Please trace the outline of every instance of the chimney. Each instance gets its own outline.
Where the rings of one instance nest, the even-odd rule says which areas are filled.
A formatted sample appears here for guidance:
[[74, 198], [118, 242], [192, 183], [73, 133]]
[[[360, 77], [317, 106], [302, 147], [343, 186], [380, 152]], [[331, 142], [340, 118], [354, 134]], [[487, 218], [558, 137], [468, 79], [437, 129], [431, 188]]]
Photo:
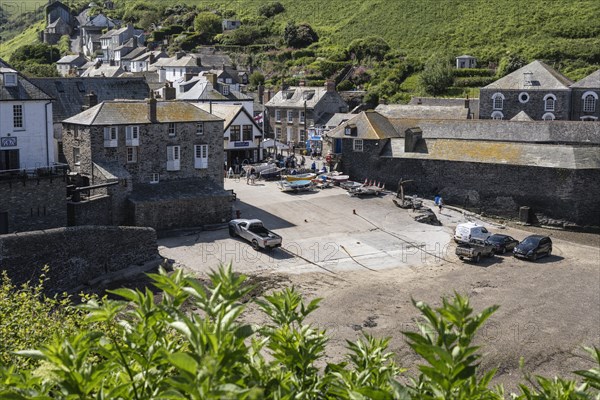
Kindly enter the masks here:
[[167, 82], [162, 91], [163, 91], [163, 96], [162, 96], [164, 100], [175, 100], [176, 98], [176, 90], [170, 82]]
[[196, 61], [196, 66], [201, 67], [202, 65], [201, 58], [198, 56], [195, 57]]
[[282, 78], [281, 89], [281, 91], [285, 91], [288, 87], [288, 86]]
[[259, 104], [264, 104], [264, 88], [260, 82], [257, 88], [258, 98]]
[[184, 76], [184, 81], [187, 82], [192, 79], [195, 75], [194, 73], [190, 72], [186, 72]]
[[532, 86], [532, 80], [533, 74], [531, 71], [527, 71], [523, 73], [524, 77], [524, 86]]
[[217, 89], [217, 75], [213, 73], [205, 73], [204, 76], [206, 77], [207, 81], [211, 83], [213, 87], [213, 88]]
[[155, 56], [153, 52], [151, 52], [148, 59], [149, 64], [153, 64], [155, 61]]
[[150, 97], [147, 102], [148, 106], [148, 118], [151, 123], [157, 122], [157, 101], [154, 96], [154, 92], [150, 90]]
[[265, 91], [264, 90], [263, 99], [263, 104], [266, 104], [272, 97], [272, 93], [270, 88]]
[[90, 93], [85, 95], [84, 98], [84, 104], [82, 107], [82, 111], [90, 108], [93, 107], [98, 104], [98, 99], [96, 94], [92, 91]]
[[327, 80], [325, 84], [327, 92], [335, 92], [336, 90], [335, 82], [331, 80]]
[[302, 79], [302, 80], [299, 81], [299, 86], [303, 87], [306, 86], [306, 81]]

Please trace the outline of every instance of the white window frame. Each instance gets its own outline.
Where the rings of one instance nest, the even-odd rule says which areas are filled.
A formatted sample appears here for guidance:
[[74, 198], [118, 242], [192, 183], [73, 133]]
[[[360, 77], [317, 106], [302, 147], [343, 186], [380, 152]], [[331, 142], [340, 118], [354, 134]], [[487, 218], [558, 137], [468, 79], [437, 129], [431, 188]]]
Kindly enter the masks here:
[[276, 140], [280, 140], [282, 135], [282, 128], [278, 127], [276, 127], [275, 134], [276, 132], [275, 138]]
[[492, 97], [492, 101], [493, 109], [496, 110], [503, 110], [503, 103], [505, 99], [505, 96], [501, 93], [495, 93]]
[[555, 120], [555, 117], [553, 113], [547, 112], [542, 116], [542, 120], [547, 121], [551, 121]]
[[523, 104], [527, 103], [529, 101], [530, 97], [528, 93], [526, 92], [521, 92], [518, 97], [519, 102]]
[[229, 85], [223, 85], [222, 88], [222, 93], [225, 97], [226, 96], [230, 94], [230, 90]]
[[548, 94], [543, 98], [544, 102], [544, 111], [548, 111], [553, 112], [555, 111], [556, 100], [557, 100], [556, 96], [552, 94]]
[[104, 127], [104, 147], [117, 147], [118, 145], [118, 127], [116, 126], [112, 126], [108, 127]]
[[160, 179], [160, 174], [158, 173], [152, 173], [150, 179], [150, 183], [154, 184], [159, 183]]
[[130, 146], [126, 147], [126, 157], [127, 163], [137, 163], [137, 158], [138, 160], [137, 153], [137, 147], [135, 146]]
[[491, 119], [496, 120], [503, 120], [504, 118], [504, 116], [502, 112], [498, 111], [493, 111], [491, 115]]
[[363, 139], [353, 139], [353, 151], [356, 152], [363, 152], [364, 150], [364, 144]]
[[181, 156], [181, 146], [177, 145], [172, 146], [167, 146], [167, 171], [179, 171], [181, 168], [181, 162], [180, 164]]
[[129, 146], [139, 146], [139, 126], [127, 126], [126, 129], [126, 145]]
[[585, 115], [587, 116], [581, 116], [580, 119], [582, 121], [597, 121], [598, 119], [598, 117], [593, 116], [589, 116]]
[[9, 87], [14, 87], [18, 85], [17, 80], [17, 74], [15, 73], [5, 73], [4, 76], [4, 86]]
[[598, 100], [598, 94], [592, 91], [588, 91], [582, 94], [582, 111], [585, 112], [595, 112], [596, 108], [596, 104]]
[[177, 123], [171, 122], [169, 123], [168, 124], [168, 133], [169, 137], [174, 137], [177, 135], [177, 131], [176, 124]]
[[25, 129], [24, 108], [23, 104], [14, 104], [13, 107], [13, 128], [16, 130], [23, 130]]
[[204, 123], [202, 122], [197, 122], [196, 125], [196, 135], [203, 135], [204, 133]]
[[304, 129], [300, 129], [299, 133], [299, 137], [300, 143], [305, 143], [306, 141], [306, 131]]
[[305, 121], [305, 113], [304, 111], [300, 111], [299, 118], [299, 123], [303, 124]]
[[287, 113], [287, 122], [288, 124], [292, 124], [293, 122], [293, 112], [292, 110], [288, 110]]
[[275, 121], [277, 122], [281, 122], [281, 110], [275, 110]]
[[201, 145], [194, 145], [194, 167], [197, 169], [204, 169], [208, 168], [208, 144], [203, 144]]
[[81, 157], [80, 148], [78, 147], [73, 147], [73, 162], [75, 166], [80, 166], [81, 161]]

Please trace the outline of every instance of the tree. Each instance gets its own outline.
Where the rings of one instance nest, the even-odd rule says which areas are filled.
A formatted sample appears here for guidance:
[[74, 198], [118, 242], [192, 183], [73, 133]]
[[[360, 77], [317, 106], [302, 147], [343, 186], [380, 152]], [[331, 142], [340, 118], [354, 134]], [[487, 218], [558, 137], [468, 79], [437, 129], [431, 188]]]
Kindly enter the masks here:
[[284, 36], [283, 34], [284, 41], [288, 46], [296, 48], [301, 48], [306, 47], [311, 44], [318, 41], [318, 35], [312, 28], [309, 24], [304, 23], [297, 25], [292, 21], [289, 21], [284, 29]]
[[249, 77], [249, 81], [250, 85], [254, 87], [258, 87], [259, 85], [263, 85], [265, 81], [265, 78], [263, 74], [257, 71], [254, 71]]
[[354, 54], [354, 57], [358, 60], [362, 60], [368, 57], [370, 57], [380, 61], [384, 59], [385, 55], [389, 52], [390, 48], [389, 44], [382, 38], [377, 36], [368, 36], [368, 37], [353, 40], [349, 45], [347, 50], [349, 54]]
[[420, 76], [420, 82], [421, 86], [426, 93], [435, 96], [439, 95], [445, 92], [449, 86], [451, 86], [453, 82], [453, 72], [451, 63], [444, 57], [434, 56], [426, 63], [425, 67]]
[[285, 9], [283, 5], [279, 2], [272, 2], [260, 6], [257, 12], [259, 16], [263, 16], [267, 18], [270, 18], [276, 15], [285, 11]]
[[220, 17], [213, 13], [209, 12], [200, 12], [196, 17], [194, 21], [194, 27], [195, 31], [199, 33], [203, 37], [212, 40], [214, 36], [222, 32], [222, 22]]
[[70, 53], [70, 37], [67, 35], [63, 35], [58, 42], [57, 45], [61, 54], [64, 55]]
[[10, 64], [16, 64], [20, 62], [43, 64], [51, 64], [57, 61], [61, 58], [60, 52], [58, 48], [49, 45], [45, 43], [37, 43], [35, 44], [25, 45], [18, 48], [14, 51], [10, 58]]
[[510, 54], [505, 57], [503, 57], [500, 61], [495, 75], [499, 78], [505, 76], [510, 73], [526, 65], [528, 63], [518, 54]]

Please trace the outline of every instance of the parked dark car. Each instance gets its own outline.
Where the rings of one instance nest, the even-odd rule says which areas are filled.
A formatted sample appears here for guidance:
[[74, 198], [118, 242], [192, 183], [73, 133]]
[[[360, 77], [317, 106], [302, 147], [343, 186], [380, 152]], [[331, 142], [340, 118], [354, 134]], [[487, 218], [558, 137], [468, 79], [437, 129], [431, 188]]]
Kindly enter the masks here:
[[503, 254], [514, 249], [519, 243], [519, 241], [515, 239], [510, 236], [502, 234], [494, 234], [487, 238], [487, 242], [493, 246], [494, 246], [494, 251], [497, 253]]
[[546, 236], [536, 235], [532, 235], [527, 237], [517, 245], [514, 249], [513, 253], [515, 257], [522, 258], [526, 258], [532, 261], [534, 261], [542, 255], [546, 255], [547, 256], [551, 255], [552, 249], [552, 242], [550, 238]]

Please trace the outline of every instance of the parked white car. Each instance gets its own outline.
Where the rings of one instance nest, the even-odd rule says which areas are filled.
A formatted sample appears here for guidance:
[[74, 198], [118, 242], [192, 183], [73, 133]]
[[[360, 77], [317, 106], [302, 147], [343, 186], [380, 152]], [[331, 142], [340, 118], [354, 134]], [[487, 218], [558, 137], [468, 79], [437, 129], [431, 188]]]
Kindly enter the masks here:
[[252, 247], [256, 250], [263, 248], [269, 249], [282, 246], [282, 237], [269, 230], [266, 229], [261, 221], [257, 219], [253, 219], [249, 220], [245, 219], [235, 219], [230, 221], [228, 225], [230, 237], [239, 236], [251, 243]]
[[470, 222], [468, 223], [464, 223], [457, 225], [455, 232], [454, 237], [455, 242], [460, 243], [468, 243], [472, 240], [486, 241], [492, 234], [483, 226], [475, 223]]

